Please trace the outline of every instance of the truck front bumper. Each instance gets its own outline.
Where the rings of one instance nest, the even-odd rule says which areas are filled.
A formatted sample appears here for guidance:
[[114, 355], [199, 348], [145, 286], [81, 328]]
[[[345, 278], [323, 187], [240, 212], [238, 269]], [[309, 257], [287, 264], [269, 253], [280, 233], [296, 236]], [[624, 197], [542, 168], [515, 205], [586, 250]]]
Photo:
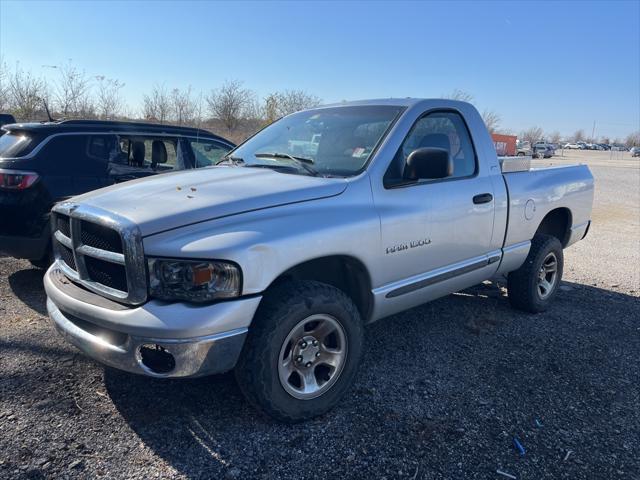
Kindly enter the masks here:
[[252, 319], [262, 297], [245, 298], [203, 306], [152, 301], [138, 307], [126, 307], [93, 294], [70, 282], [58, 271], [54, 263], [45, 276], [44, 281], [47, 294], [47, 311], [56, 328], [66, 340], [97, 361], [121, 370], [154, 377], [195, 377], [224, 372], [234, 368], [241, 351]]

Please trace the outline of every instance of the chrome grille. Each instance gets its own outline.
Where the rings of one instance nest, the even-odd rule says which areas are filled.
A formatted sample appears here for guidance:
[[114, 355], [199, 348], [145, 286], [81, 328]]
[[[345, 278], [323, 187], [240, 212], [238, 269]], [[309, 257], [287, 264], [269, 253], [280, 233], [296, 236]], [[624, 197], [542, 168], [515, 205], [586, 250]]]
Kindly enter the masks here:
[[123, 249], [122, 240], [117, 231], [92, 223], [85, 221], [81, 221], [81, 242], [85, 245], [108, 251], [119, 253], [123, 253]]
[[127, 219], [95, 208], [66, 202], [54, 206], [52, 220], [56, 264], [68, 278], [101, 295], [118, 301], [133, 304], [143, 303], [147, 296], [146, 273], [141, 237], [138, 227]]

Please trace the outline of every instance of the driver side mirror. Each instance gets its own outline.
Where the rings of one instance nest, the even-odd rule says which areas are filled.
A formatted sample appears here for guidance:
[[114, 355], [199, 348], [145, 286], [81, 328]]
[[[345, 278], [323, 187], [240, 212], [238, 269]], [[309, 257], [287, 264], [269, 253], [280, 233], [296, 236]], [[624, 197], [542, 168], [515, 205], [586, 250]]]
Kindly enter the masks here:
[[430, 147], [426, 147], [417, 149], [410, 153], [407, 159], [404, 178], [411, 180], [428, 179], [440, 179], [449, 177], [453, 175], [454, 165], [448, 150], [442, 148]]

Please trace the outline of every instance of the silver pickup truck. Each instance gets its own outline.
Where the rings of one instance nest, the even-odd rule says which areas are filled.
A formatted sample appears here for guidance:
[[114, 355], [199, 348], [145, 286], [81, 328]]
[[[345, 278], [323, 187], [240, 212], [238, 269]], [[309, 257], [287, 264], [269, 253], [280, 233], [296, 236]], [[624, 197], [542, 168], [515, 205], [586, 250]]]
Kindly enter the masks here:
[[[505, 174], [481, 117], [471, 104], [448, 100], [388, 99], [346, 103], [294, 113], [272, 124], [231, 152], [218, 166], [128, 182], [77, 197], [54, 207], [53, 230], [56, 261], [45, 275], [48, 312], [59, 332], [93, 359], [122, 370], [155, 377], [192, 377], [234, 370], [240, 387], [250, 402], [279, 421], [296, 422], [323, 413], [336, 404], [353, 382], [364, 345], [364, 325], [497, 276], [506, 276], [511, 305], [530, 312], [544, 311], [557, 293], [563, 270], [563, 249], [584, 238], [589, 230], [594, 183], [587, 166], [532, 169], [524, 167]], [[314, 149], [299, 147], [314, 142]]]

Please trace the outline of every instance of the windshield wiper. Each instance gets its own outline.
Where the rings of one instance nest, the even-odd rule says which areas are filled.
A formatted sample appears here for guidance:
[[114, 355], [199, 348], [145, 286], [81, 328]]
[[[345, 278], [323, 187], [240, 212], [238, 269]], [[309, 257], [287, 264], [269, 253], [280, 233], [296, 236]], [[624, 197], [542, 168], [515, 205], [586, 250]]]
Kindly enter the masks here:
[[219, 165], [228, 163], [234, 166], [238, 166], [244, 164], [244, 159], [234, 156], [230, 155], [232, 156], [224, 156], [220, 161], [215, 164], [216, 166]]
[[314, 164], [314, 160], [309, 158], [294, 156], [286, 153], [276, 152], [271, 153], [258, 153], [254, 154], [255, 157], [260, 158], [264, 158], [287, 159], [293, 161], [313, 176], [319, 176], [319, 172], [309, 165]]

